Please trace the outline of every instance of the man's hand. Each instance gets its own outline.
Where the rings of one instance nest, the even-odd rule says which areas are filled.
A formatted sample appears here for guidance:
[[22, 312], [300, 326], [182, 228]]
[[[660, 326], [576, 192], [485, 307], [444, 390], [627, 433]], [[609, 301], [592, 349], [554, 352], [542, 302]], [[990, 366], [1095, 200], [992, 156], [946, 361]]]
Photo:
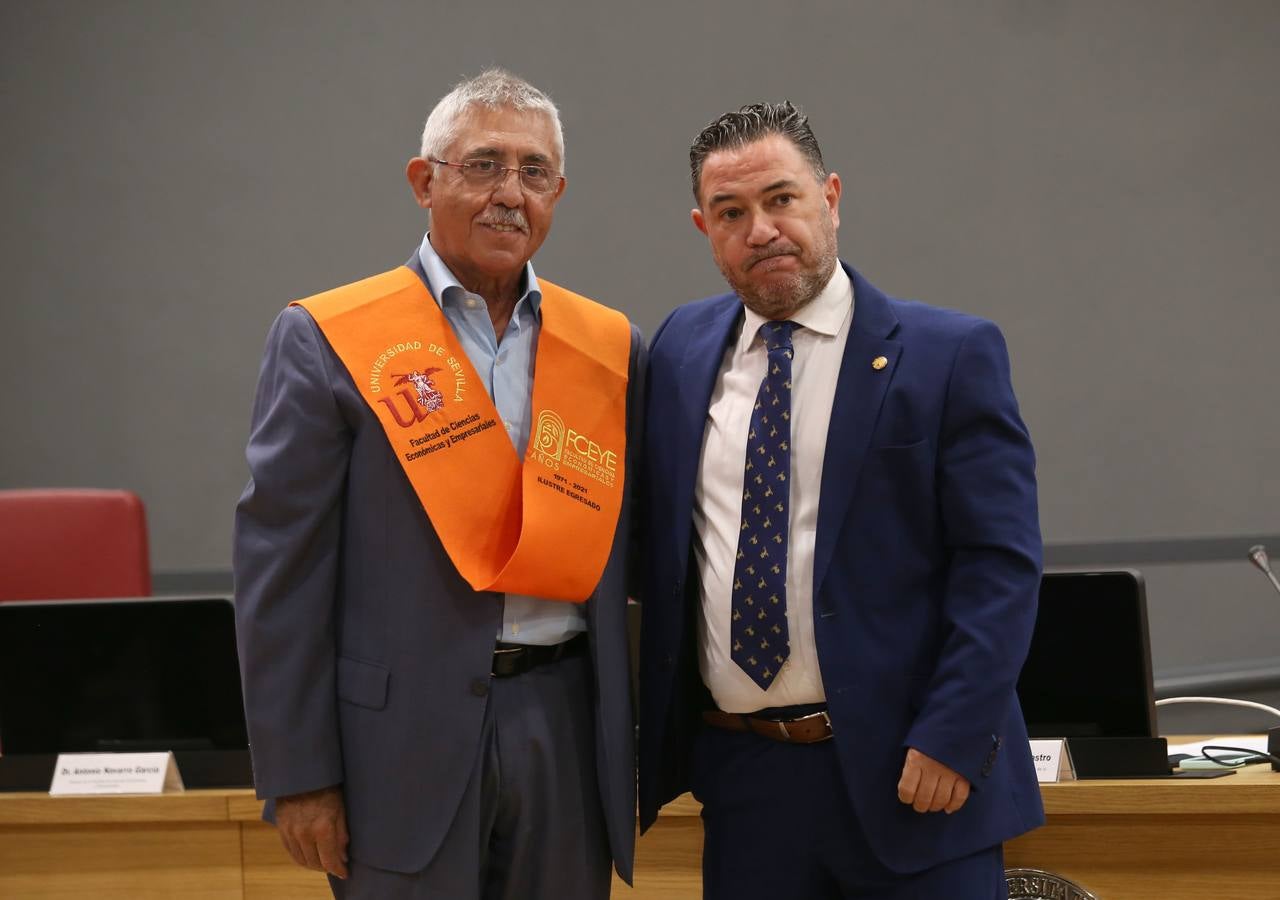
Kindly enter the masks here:
[[310, 869], [329, 873], [341, 879], [348, 877], [347, 854], [348, 837], [342, 788], [335, 786], [318, 790], [276, 799], [276, 824], [284, 846], [296, 863]]
[[909, 747], [898, 787], [898, 797], [902, 803], [911, 805], [917, 813], [944, 811], [948, 814], [954, 813], [964, 805], [970, 793], [970, 782], [957, 772], [913, 748]]

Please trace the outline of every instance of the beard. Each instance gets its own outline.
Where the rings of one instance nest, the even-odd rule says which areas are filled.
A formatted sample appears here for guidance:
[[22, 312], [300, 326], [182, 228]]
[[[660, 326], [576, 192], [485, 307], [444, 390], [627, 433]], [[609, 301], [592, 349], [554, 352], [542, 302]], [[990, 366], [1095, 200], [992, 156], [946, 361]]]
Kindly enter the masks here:
[[[767, 319], [780, 320], [788, 318], [813, 300], [829, 281], [837, 259], [837, 245], [834, 225], [828, 220], [817, 234], [815, 244], [807, 252], [797, 245], [789, 242], [774, 246], [750, 258], [737, 270], [732, 269], [716, 254], [715, 261], [725, 279], [742, 300], [747, 308]], [[765, 260], [782, 255], [793, 255], [802, 263], [796, 272], [782, 278], [772, 277], [762, 284], [752, 280], [749, 273], [753, 267]]]

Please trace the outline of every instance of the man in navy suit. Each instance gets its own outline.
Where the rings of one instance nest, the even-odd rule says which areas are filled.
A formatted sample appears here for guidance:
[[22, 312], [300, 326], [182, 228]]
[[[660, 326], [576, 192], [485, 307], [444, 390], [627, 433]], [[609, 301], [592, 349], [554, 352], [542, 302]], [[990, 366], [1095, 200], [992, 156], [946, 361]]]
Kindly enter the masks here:
[[1007, 350], [998, 328], [980, 318], [887, 297], [836, 255], [841, 178], [827, 171], [806, 117], [785, 103], [750, 105], [708, 124], [691, 146], [694, 218], [733, 292], [681, 306], [661, 325], [650, 346], [645, 446], [647, 547], [641, 662], [640, 814], [643, 829], [652, 825], [661, 805], [688, 789], [704, 805], [704, 895], [710, 898], [1004, 898], [1001, 843], [1042, 823], [1044, 814], [1014, 686], [1032, 636], [1041, 564], [1033, 451], [1012, 391]]
[[[241, 663], [256, 786], [295, 861], [328, 875], [337, 897], [601, 900], [610, 894], [610, 863], [630, 881], [635, 823], [634, 739], [625, 620], [624, 554], [630, 505], [624, 461], [636, 445], [644, 346], [623, 316], [535, 277], [530, 260], [549, 232], [554, 208], [564, 189], [562, 132], [555, 105], [537, 88], [499, 69], [458, 84], [433, 110], [406, 174], [417, 203], [431, 211], [431, 227], [405, 266], [288, 307], [268, 336], [247, 455], [252, 477], [236, 511], [236, 601]], [[521, 525], [522, 511], [537, 507], [539, 520]]]

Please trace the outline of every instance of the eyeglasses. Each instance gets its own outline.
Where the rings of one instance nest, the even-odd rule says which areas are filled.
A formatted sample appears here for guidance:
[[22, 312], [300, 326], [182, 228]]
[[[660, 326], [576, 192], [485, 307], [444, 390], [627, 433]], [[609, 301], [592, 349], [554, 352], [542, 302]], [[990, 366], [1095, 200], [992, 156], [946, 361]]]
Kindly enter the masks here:
[[538, 193], [547, 193], [556, 190], [564, 177], [545, 167], [536, 165], [524, 165], [517, 167], [507, 167], [492, 159], [480, 158], [468, 159], [461, 162], [449, 162], [438, 158], [428, 157], [429, 162], [459, 169], [465, 181], [472, 185], [496, 188], [502, 184], [510, 172], [517, 172], [522, 186], [530, 191]]

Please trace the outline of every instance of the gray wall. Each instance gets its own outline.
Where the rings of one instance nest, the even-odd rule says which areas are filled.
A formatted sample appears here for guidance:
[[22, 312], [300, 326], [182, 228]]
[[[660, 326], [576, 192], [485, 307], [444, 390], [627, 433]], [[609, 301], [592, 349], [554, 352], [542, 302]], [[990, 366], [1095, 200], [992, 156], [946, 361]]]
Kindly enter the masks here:
[[286, 301], [390, 267], [406, 258], [425, 225], [401, 175], [429, 106], [460, 76], [502, 63], [549, 90], [564, 110], [570, 183], [538, 271], [627, 311], [649, 334], [673, 304], [722, 289], [705, 245], [688, 222], [687, 141], [707, 119], [749, 100], [791, 98], [807, 108], [832, 168], [844, 176], [842, 252], [885, 290], [994, 317], [1008, 334], [1020, 398], [1039, 450], [1044, 534], [1052, 547], [1075, 545], [1077, 562], [1122, 540], [1150, 558], [1150, 540], [1220, 538], [1217, 564], [1173, 565], [1158, 552], [1149, 576], [1157, 670], [1280, 656], [1279, 598], [1240, 560], [1252, 539], [1280, 533], [1276, 464], [1280, 437], [1275, 411], [1280, 135], [1280, 5], [1270, 2], [974, 0], [970, 2], [697, 2], [488, 4], [389, 2], [81, 2], [0, 4], [1, 274], [7, 287], [0, 308], [0, 487], [63, 484], [132, 487], [144, 497], [151, 517], [154, 565], [163, 572], [226, 571], [232, 508], [246, 475], [241, 453], [259, 354], [267, 325]]

